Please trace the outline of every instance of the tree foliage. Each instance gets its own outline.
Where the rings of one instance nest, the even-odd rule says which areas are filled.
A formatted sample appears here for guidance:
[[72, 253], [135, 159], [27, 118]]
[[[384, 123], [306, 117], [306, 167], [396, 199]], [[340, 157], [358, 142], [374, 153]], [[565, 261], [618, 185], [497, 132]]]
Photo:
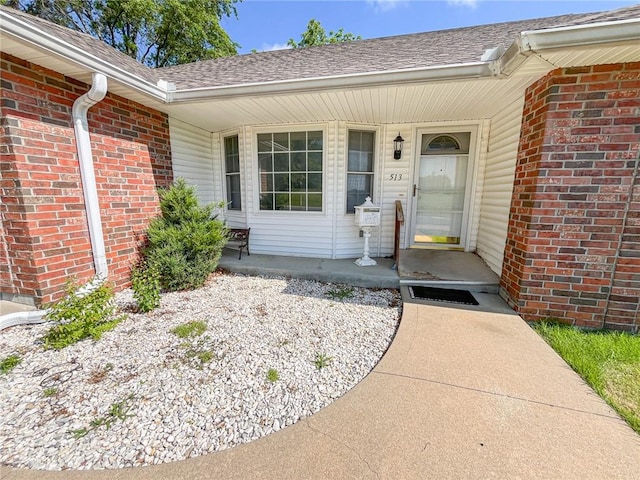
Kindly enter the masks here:
[[301, 38], [299, 42], [297, 42], [293, 39], [289, 39], [287, 45], [293, 48], [303, 48], [311, 46], [322, 45], [346, 42], [363, 39], [361, 36], [357, 36], [351, 33], [347, 32], [342, 28], [335, 32], [331, 30], [328, 35], [318, 20], [311, 19], [307, 26], [307, 30], [301, 34]]
[[153, 67], [162, 67], [233, 55], [237, 54], [237, 44], [232, 41], [220, 24], [221, 18], [237, 14], [235, 5], [239, 0], [0, 0], [4, 3], [63, 26], [92, 35], [144, 64]]

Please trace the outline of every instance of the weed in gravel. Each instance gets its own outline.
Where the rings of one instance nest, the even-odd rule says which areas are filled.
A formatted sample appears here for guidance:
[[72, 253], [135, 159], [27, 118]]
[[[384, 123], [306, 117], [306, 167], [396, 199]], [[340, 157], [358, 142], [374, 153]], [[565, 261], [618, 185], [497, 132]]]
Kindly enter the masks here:
[[70, 434], [76, 439], [82, 438], [92, 431], [100, 427], [105, 426], [108, 430], [116, 420], [124, 421], [127, 418], [134, 415], [128, 413], [131, 408], [131, 403], [134, 398], [134, 394], [131, 394], [124, 399], [118, 402], [113, 403], [106, 414], [91, 421], [89, 427], [85, 427], [69, 431]]
[[202, 368], [202, 364], [207, 363], [213, 359], [213, 353], [209, 350], [205, 349], [204, 342], [199, 342], [194, 345], [184, 344], [185, 350], [185, 357], [189, 362], [193, 366], [197, 368]]
[[279, 374], [277, 370], [273, 368], [270, 368], [267, 373], [267, 380], [273, 383], [274, 383], [279, 380]]
[[328, 356], [324, 353], [316, 352], [314, 363], [317, 369], [320, 370], [326, 367], [330, 364], [333, 359], [333, 357]]
[[43, 396], [46, 398], [54, 397], [58, 395], [59, 392], [57, 388], [53, 387], [48, 387], [43, 390]]
[[195, 337], [202, 335], [207, 328], [206, 323], [202, 321], [192, 321], [187, 323], [179, 325], [170, 331], [180, 338], [184, 338]]
[[111, 286], [105, 283], [95, 286], [86, 285], [82, 288], [70, 281], [67, 285], [67, 295], [55, 303], [49, 306], [44, 319], [57, 323], [48, 330], [43, 339], [46, 348], [61, 349], [90, 337], [95, 340], [99, 340], [104, 332], [111, 330], [127, 317], [123, 315], [116, 315], [116, 306], [112, 299], [114, 295]]
[[334, 300], [343, 300], [347, 298], [352, 298], [354, 295], [354, 287], [339, 287], [341, 288], [332, 289], [327, 291], [326, 295], [330, 298]]
[[110, 363], [108, 363], [102, 368], [97, 368], [93, 370], [90, 376], [87, 381], [88, 383], [92, 384], [96, 384], [101, 382], [106, 379], [108, 372], [112, 370], [114, 366]]
[[18, 354], [13, 354], [6, 357], [0, 361], [0, 374], [6, 374], [9, 372], [19, 364], [21, 363], [21, 359]]
[[132, 268], [131, 275], [131, 279], [134, 299], [136, 300], [138, 311], [143, 312], [149, 312], [160, 306], [160, 293], [161, 289], [160, 284], [160, 274], [157, 267], [153, 264], [149, 265], [143, 260]]
[[210, 349], [210, 336], [205, 336], [200, 338], [194, 343], [187, 341], [180, 344], [179, 347], [182, 351], [182, 354], [178, 356], [173, 356], [173, 358], [178, 358], [181, 362], [194, 368], [201, 369], [203, 368], [204, 364], [209, 362], [214, 359], [214, 354]]

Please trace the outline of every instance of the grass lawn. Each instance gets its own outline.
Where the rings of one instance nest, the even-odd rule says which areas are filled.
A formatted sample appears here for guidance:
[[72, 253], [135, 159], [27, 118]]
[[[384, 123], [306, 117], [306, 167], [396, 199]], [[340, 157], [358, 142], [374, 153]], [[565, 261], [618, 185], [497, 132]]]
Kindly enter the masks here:
[[626, 420], [634, 430], [640, 434], [640, 335], [633, 335], [621, 332], [605, 331], [584, 331], [568, 326], [549, 323], [537, 323], [534, 328], [578, 374]]

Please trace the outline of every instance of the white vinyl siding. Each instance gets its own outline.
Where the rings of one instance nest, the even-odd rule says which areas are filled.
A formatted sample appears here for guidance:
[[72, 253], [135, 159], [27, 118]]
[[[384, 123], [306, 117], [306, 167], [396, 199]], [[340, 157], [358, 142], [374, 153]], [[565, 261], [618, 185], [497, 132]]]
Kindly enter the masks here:
[[[335, 175], [337, 184], [335, 222], [334, 258], [357, 258], [363, 255], [363, 239], [359, 235], [359, 228], [355, 223], [355, 217], [353, 213], [346, 213], [347, 179], [348, 135], [349, 131], [357, 130], [362, 131], [370, 131], [374, 133], [373, 190], [372, 202], [376, 205], [382, 206], [382, 191], [379, 180], [382, 173], [383, 165], [382, 139], [381, 128], [374, 129], [370, 126], [350, 125], [348, 126], [344, 123], [340, 123], [338, 129], [338, 137], [335, 164], [336, 171]], [[369, 244], [371, 257], [380, 257], [380, 233], [381, 227], [373, 229]], [[381, 216], [382, 224], [388, 220]]]
[[468, 251], [477, 251], [478, 238], [478, 234], [480, 226], [481, 210], [481, 203], [486, 177], [487, 152], [490, 127], [490, 121], [486, 120], [479, 126], [480, 133], [476, 147], [476, 156], [477, 162], [473, 177], [474, 187], [472, 191], [472, 197], [470, 205], [470, 230]]
[[520, 99], [509, 106], [495, 116], [491, 122], [485, 171], [477, 245], [477, 252], [496, 274], [501, 275], [513, 186], [524, 99]]
[[195, 187], [200, 204], [206, 204], [223, 200], [219, 181], [215, 178], [211, 136], [210, 133], [179, 120], [169, 118], [173, 173], [175, 178], [181, 177], [185, 179], [186, 183]]
[[[405, 218], [405, 225], [401, 228], [400, 247], [404, 248], [409, 245], [406, 236], [409, 228], [411, 201], [410, 193], [413, 183], [413, 172], [412, 167], [415, 157], [415, 149], [414, 136], [415, 130], [413, 125], [391, 125], [385, 127], [381, 150], [384, 159], [383, 168], [379, 181], [381, 194], [377, 204], [381, 205], [381, 225], [378, 230], [379, 242], [379, 256], [387, 256], [392, 254], [394, 246], [395, 218], [396, 213], [395, 201], [400, 200], [403, 206]], [[403, 137], [404, 141], [401, 159], [393, 160], [393, 142], [398, 134]]]

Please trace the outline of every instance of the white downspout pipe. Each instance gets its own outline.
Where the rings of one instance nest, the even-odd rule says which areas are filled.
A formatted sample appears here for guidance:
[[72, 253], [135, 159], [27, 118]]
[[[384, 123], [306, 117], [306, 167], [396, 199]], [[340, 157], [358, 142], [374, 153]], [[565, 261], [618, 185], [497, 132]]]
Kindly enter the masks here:
[[93, 81], [91, 89], [73, 103], [72, 114], [83, 188], [86, 212], [96, 276], [101, 281], [106, 280], [108, 273], [105, 248], [97, 190], [87, 117], [88, 110], [103, 99], [107, 92], [107, 77], [103, 74], [93, 72]]
[[[87, 112], [93, 106], [105, 98], [107, 90], [107, 80], [105, 75], [94, 72], [92, 88], [73, 103], [72, 114], [82, 181], [87, 219], [96, 274], [95, 281], [91, 282], [78, 290], [77, 295], [84, 295], [96, 288], [107, 278], [108, 274], [105, 249], [93, 162], [92, 152], [88, 127]], [[32, 310], [3, 315], [0, 311], [0, 330], [17, 325], [35, 323], [42, 323], [47, 312], [43, 310]]]

